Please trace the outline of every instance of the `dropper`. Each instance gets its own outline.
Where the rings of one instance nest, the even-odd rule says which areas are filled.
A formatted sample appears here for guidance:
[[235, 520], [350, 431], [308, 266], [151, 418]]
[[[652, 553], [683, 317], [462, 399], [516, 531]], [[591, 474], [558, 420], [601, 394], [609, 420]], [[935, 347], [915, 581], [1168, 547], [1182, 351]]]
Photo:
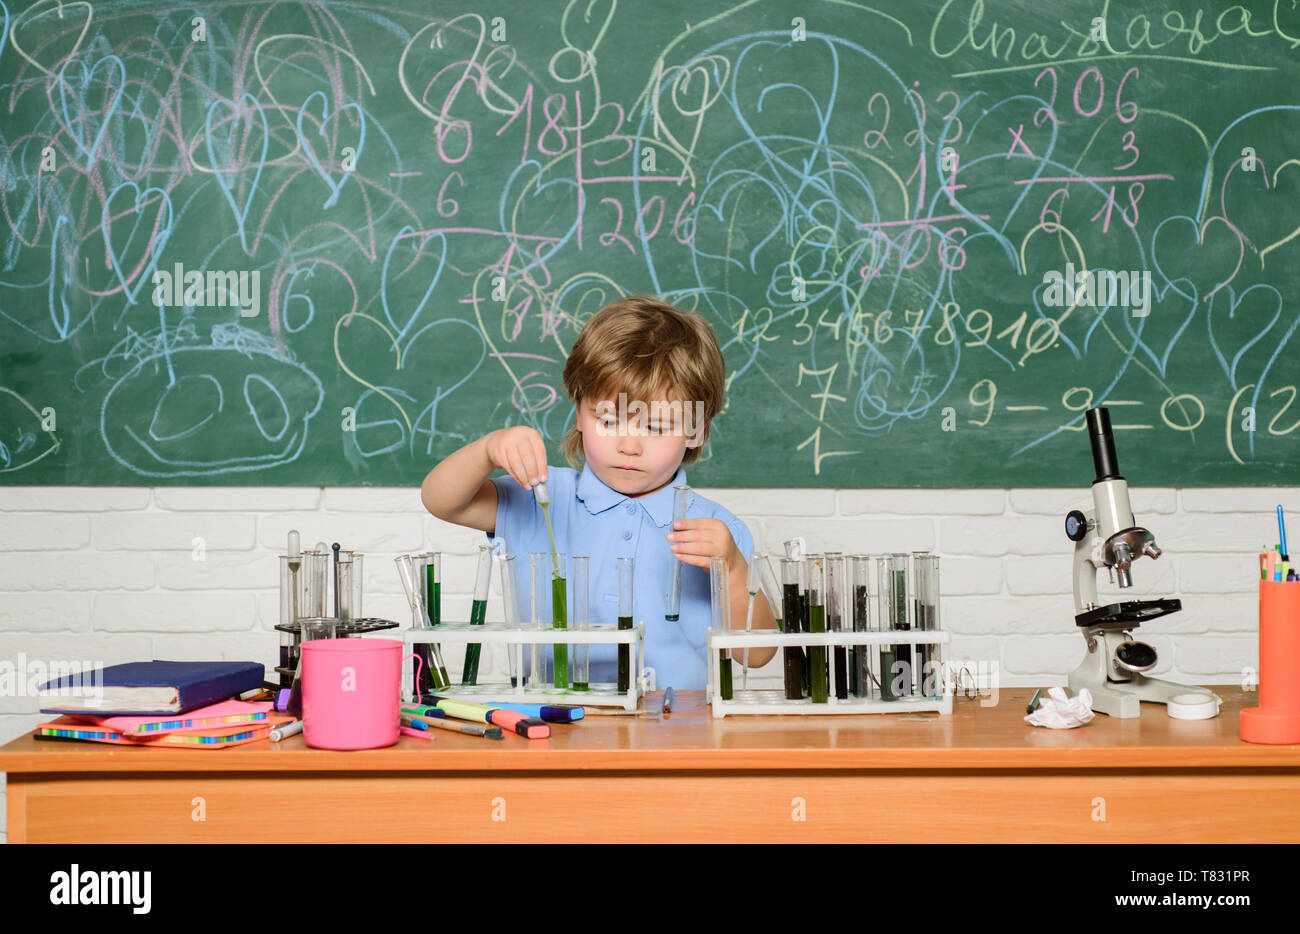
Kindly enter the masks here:
[[549, 509], [549, 495], [545, 481], [537, 482], [534, 488], [536, 502], [542, 509], [548, 533], [552, 562], [552, 575], [554, 579], [562, 576], [559, 567], [558, 554]]
[[299, 617], [298, 573], [301, 568], [301, 544], [299, 531], [295, 530], [289, 531], [287, 545], [288, 566], [291, 576], [290, 584], [291, 592], [291, 622], [295, 623]]

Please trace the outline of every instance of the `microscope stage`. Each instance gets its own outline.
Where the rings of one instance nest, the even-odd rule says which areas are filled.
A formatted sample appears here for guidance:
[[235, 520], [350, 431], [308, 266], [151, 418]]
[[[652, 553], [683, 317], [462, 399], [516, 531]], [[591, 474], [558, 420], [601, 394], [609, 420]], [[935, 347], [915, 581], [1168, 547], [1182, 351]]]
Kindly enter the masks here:
[[1110, 604], [1076, 615], [1076, 624], [1081, 627], [1126, 623], [1139, 623], [1181, 610], [1181, 601], [1177, 599], [1158, 599], [1156, 600], [1133, 601]]

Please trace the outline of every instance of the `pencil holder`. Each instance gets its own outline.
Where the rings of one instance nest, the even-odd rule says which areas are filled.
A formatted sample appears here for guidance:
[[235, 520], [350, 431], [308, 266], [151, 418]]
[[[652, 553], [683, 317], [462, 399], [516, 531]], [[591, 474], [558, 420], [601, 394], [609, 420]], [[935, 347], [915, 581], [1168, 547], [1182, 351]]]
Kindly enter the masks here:
[[1272, 744], [1300, 744], [1300, 582], [1260, 581], [1259, 641], [1259, 706], [1241, 710], [1240, 733], [1243, 741]]

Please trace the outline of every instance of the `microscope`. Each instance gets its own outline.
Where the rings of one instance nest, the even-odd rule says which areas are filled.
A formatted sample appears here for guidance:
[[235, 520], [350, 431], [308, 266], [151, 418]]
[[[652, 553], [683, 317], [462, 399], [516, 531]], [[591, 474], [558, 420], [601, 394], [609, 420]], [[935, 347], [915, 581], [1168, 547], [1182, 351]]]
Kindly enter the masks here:
[[1155, 560], [1162, 554], [1151, 531], [1135, 525], [1129, 501], [1127, 483], [1119, 473], [1108, 409], [1096, 407], [1085, 412], [1096, 477], [1091, 487], [1094, 509], [1088, 514], [1074, 509], [1065, 516], [1066, 536], [1075, 543], [1073, 577], [1076, 623], [1085, 638], [1087, 653], [1082, 663], [1069, 675], [1068, 686], [1074, 695], [1086, 687], [1092, 695], [1092, 709], [1116, 718], [1139, 718], [1141, 701], [1169, 704], [1171, 697], [1197, 693], [1213, 698], [1216, 712], [1220, 698], [1204, 688], [1183, 685], [1144, 675], [1157, 664], [1157, 653], [1151, 645], [1134, 639], [1132, 633], [1144, 621], [1181, 610], [1179, 599], [1136, 600], [1097, 606], [1096, 572], [1103, 567], [1122, 590], [1132, 586], [1131, 565], [1143, 555]]

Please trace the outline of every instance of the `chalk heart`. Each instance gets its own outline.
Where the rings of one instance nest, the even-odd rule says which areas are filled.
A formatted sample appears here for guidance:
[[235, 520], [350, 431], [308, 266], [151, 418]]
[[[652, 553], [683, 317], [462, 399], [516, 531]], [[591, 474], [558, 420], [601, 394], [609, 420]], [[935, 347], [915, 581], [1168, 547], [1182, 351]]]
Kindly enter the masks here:
[[116, 55], [102, 57], [89, 69], [82, 60], [68, 60], [58, 72], [58, 107], [64, 126], [77, 148], [87, 159], [87, 168], [94, 165], [101, 140], [121, 102], [126, 82], [125, 65]]
[[[76, 55], [80, 49], [93, 19], [92, 5], [87, 2], [74, 2], [64, 3], [59, 0], [39, 0], [14, 18], [8, 34], [8, 43], [19, 56], [45, 74], [54, 75], [54, 67]], [[57, 45], [47, 40], [51, 23], [63, 23], [59, 27], [60, 34], [76, 32], [71, 48], [59, 55], [55, 50]], [[5, 7], [5, 26], [9, 25], [9, 10]], [[29, 53], [29, 47], [35, 51]]]
[[[152, 288], [152, 273], [170, 235], [174, 216], [171, 199], [165, 191], [156, 187], [142, 189], [133, 182], [125, 182], [111, 192], [105, 202], [101, 222], [101, 230], [113, 270], [132, 304], [136, 304], [141, 288]], [[120, 193], [134, 194], [133, 221], [120, 250], [115, 247], [113, 228], [122, 229], [126, 224], [121, 221], [114, 225], [115, 202], [120, 202]]]
[[[459, 319], [438, 319], [422, 327], [407, 341], [400, 343], [386, 325], [369, 316], [355, 315], [350, 323], [338, 327], [338, 355], [342, 369], [357, 383], [380, 394], [403, 411], [411, 422], [420, 424], [422, 415], [434, 404], [450, 395], [470, 378], [483, 363], [485, 343], [476, 327]], [[389, 362], [389, 370], [375, 363], [381, 356]], [[399, 368], [396, 349], [401, 346], [401, 359]], [[472, 343], [477, 353], [466, 352]]]
[[1211, 348], [1234, 389], [1238, 387], [1237, 370], [1242, 357], [1253, 347], [1265, 340], [1282, 315], [1282, 296], [1272, 285], [1258, 284], [1246, 288], [1239, 296], [1229, 285], [1209, 300], [1208, 326]]
[[[246, 226], [249, 211], [260, 181], [268, 153], [270, 136], [266, 115], [260, 104], [251, 94], [244, 93], [238, 104], [222, 99], [214, 100], [208, 109], [205, 122], [205, 134], [209, 165], [220, 188], [236, 219], [243, 243], [247, 250]], [[238, 183], [248, 170], [240, 155], [246, 150], [246, 142], [256, 128], [262, 133], [260, 150], [241, 205], [237, 193], [242, 186]], [[214, 118], [220, 115], [224, 125], [219, 128], [214, 125]], [[215, 151], [218, 140], [224, 145], [220, 155]]]
[[[299, 110], [296, 122], [298, 137], [308, 161], [330, 190], [330, 195], [322, 206], [327, 208], [336, 203], [341, 189], [351, 175], [356, 162], [360, 160], [365, 141], [366, 129], [364, 110], [355, 101], [331, 112], [325, 92], [317, 91], [309, 95]], [[357, 128], [357, 136], [351, 165], [347, 169], [342, 168], [341, 153], [345, 146], [332, 147], [326, 151], [326, 157], [323, 161], [312, 139], [326, 140], [330, 138], [328, 129], [333, 122], [350, 111], [356, 114], [354, 123]], [[319, 98], [320, 115], [318, 120], [312, 110], [313, 102]], [[337, 180], [333, 171], [327, 170], [323, 162], [339, 166]], [[314, 133], [303, 122], [308, 116], [318, 129]]]
[[1152, 236], [1151, 245], [1152, 262], [1158, 275], [1157, 287], [1185, 279], [1195, 284], [1202, 300], [1206, 301], [1235, 278], [1241, 268], [1245, 253], [1244, 239], [1224, 217], [1211, 217], [1199, 225], [1192, 218], [1180, 215], [1165, 218], [1157, 226]]
[[[1277, 260], [1274, 251], [1288, 243], [1295, 243], [1300, 235], [1300, 227], [1297, 223], [1300, 205], [1300, 158], [1288, 158], [1273, 168], [1266, 189], [1259, 185], [1235, 185], [1237, 172], [1230, 179], [1225, 194], [1223, 207], [1226, 215], [1229, 205], [1233, 210], [1233, 218], [1258, 253], [1262, 267]], [[1266, 170], [1262, 166], [1256, 171], [1261, 174]]]
[[1136, 339], [1135, 346], [1149, 358], [1162, 377], [1166, 376], [1170, 356], [1179, 340], [1196, 316], [1198, 296], [1195, 285], [1188, 280], [1179, 280], [1159, 288], [1152, 282], [1153, 297], [1149, 314], [1142, 318], [1134, 317], [1130, 309], [1120, 308], [1124, 325], [1130, 335]]
[[[385, 255], [381, 273], [381, 303], [387, 323], [392, 329], [399, 344], [405, 341], [409, 333], [421, 316], [438, 284], [446, 261], [447, 243], [445, 234], [437, 233], [428, 235], [418, 242], [419, 255], [413, 265], [408, 250], [417, 244], [412, 226], [403, 226], [393, 239]], [[409, 312], [404, 322], [400, 323], [394, 318], [393, 307], [403, 304], [396, 294], [400, 288], [408, 287], [411, 282], [418, 289], [420, 283], [427, 283], [418, 302], [408, 306]], [[437, 240], [436, 260], [427, 256], [426, 247]]]

